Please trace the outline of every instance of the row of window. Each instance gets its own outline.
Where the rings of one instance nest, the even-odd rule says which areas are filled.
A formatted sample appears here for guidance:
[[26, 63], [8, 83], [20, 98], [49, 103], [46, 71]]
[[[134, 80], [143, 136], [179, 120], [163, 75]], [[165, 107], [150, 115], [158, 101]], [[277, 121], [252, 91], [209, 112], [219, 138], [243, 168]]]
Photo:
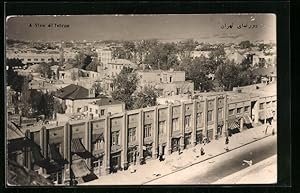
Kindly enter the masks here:
[[[249, 112], [250, 108], [250, 106], [247, 106], [243, 107], [237, 108], [237, 114], [239, 114], [243, 112], [243, 108], [244, 110], [244, 112]], [[229, 115], [229, 116], [234, 114], [234, 110], [236, 109], [231, 109], [228, 111]]]
[[[39, 61], [39, 59], [35, 58], [34, 57], [33, 61]], [[51, 61], [53, 59], [49, 58], [48, 57], [47, 61]], [[45, 59], [43, 58], [41, 58], [40, 61], [45, 61]], [[32, 59], [28, 58], [27, 61], [32, 61]], [[22, 58], [19, 60], [24, 61], [24, 58]], [[59, 61], [61, 59], [58, 58], [55, 60]]]
[[[265, 103], [261, 103], [260, 102], [259, 107], [260, 110], [264, 109], [264, 107]], [[266, 102], [266, 107], [270, 107], [271, 105], [271, 101], [267, 101], [269, 102]], [[275, 105], [276, 104], [276, 100], [274, 100], [273, 102], [272, 100], [272, 105]]]

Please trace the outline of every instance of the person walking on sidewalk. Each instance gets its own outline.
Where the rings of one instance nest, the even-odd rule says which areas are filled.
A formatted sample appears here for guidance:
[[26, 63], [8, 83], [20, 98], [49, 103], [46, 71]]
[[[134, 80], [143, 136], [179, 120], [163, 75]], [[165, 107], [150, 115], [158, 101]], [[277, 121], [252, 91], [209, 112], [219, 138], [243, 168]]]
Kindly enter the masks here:
[[230, 144], [229, 143], [229, 139], [227, 135], [225, 142], [226, 145]]
[[200, 150], [200, 155], [203, 156], [205, 154], [204, 149], [202, 146]]
[[269, 127], [269, 123], [268, 123], [265, 130], [265, 135], [267, 135], [268, 127]]

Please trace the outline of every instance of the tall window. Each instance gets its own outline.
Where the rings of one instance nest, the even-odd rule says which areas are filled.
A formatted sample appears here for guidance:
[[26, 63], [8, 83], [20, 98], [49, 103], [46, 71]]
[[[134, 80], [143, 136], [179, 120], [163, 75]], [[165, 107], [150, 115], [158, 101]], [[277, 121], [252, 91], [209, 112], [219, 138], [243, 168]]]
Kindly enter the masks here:
[[151, 137], [152, 135], [152, 129], [151, 124], [148, 124], [144, 126], [144, 137]]
[[179, 129], [178, 118], [174, 118], [173, 120], [172, 118], [172, 130], [174, 131], [178, 131]]
[[104, 110], [103, 108], [100, 112], [101, 115], [104, 115]]
[[212, 110], [211, 110], [207, 112], [207, 120], [208, 122], [213, 120], [213, 117]]
[[202, 122], [202, 112], [198, 113], [197, 112], [197, 116], [196, 123], [197, 127], [200, 127]]
[[185, 117], [185, 127], [190, 127], [191, 125], [191, 117], [192, 116], [188, 115], [186, 116]]
[[224, 109], [220, 108], [218, 110], [218, 118], [223, 118], [223, 110]]
[[119, 131], [114, 131], [116, 132], [112, 132], [112, 145], [120, 145], [120, 139], [119, 141], [120, 134], [119, 136]]
[[165, 121], [159, 121], [159, 134], [164, 134], [165, 132]]
[[100, 139], [96, 141], [93, 145], [93, 150], [98, 151], [96, 150], [104, 149], [104, 144], [103, 140], [100, 140]]
[[234, 109], [230, 109], [229, 111], [229, 115], [233, 115], [234, 113]]
[[133, 142], [136, 141], [136, 128], [129, 128], [128, 133], [128, 140], [129, 142]]

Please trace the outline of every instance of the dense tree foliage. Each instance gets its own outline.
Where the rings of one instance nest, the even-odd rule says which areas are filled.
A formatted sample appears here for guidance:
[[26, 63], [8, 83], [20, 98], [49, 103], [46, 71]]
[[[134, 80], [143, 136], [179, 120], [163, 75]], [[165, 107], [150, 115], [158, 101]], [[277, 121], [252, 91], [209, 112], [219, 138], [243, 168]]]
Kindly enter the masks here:
[[158, 92], [155, 88], [149, 87], [144, 87], [142, 90], [136, 93], [134, 98], [135, 98], [133, 107], [134, 109], [143, 108], [151, 106], [155, 106], [156, 104], [156, 100], [158, 96]]
[[117, 100], [122, 101], [125, 103], [125, 108], [128, 109], [132, 109], [133, 107], [134, 101], [133, 96], [132, 98], [134, 92], [136, 91], [138, 80], [137, 76], [135, 72], [133, 72], [133, 69], [124, 67], [126, 68], [123, 68], [116, 78], [114, 79], [113, 84], [114, 92], [113, 90], [112, 95], [113, 99]]

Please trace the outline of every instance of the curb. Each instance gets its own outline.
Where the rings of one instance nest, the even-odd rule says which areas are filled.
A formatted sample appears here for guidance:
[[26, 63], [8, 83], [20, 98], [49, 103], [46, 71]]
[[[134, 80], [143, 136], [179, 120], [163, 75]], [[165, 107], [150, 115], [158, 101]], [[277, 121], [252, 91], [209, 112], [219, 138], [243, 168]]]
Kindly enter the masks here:
[[192, 166], [206, 161], [222, 155], [232, 151], [240, 148], [255, 142], [266, 138], [274, 135], [270, 134], [268, 134], [268, 135], [261, 137], [263, 138], [256, 139], [250, 142], [244, 144], [240, 146], [238, 146], [229, 150], [230, 151], [225, 151], [221, 153], [205, 159], [188, 165], [176, 170], [164, 175], [158, 177], [154, 179], [150, 180], [146, 182], [141, 183], [141, 185], [147, 185], [147, 183], [154, 181], [175, 173], [185, 169]]

